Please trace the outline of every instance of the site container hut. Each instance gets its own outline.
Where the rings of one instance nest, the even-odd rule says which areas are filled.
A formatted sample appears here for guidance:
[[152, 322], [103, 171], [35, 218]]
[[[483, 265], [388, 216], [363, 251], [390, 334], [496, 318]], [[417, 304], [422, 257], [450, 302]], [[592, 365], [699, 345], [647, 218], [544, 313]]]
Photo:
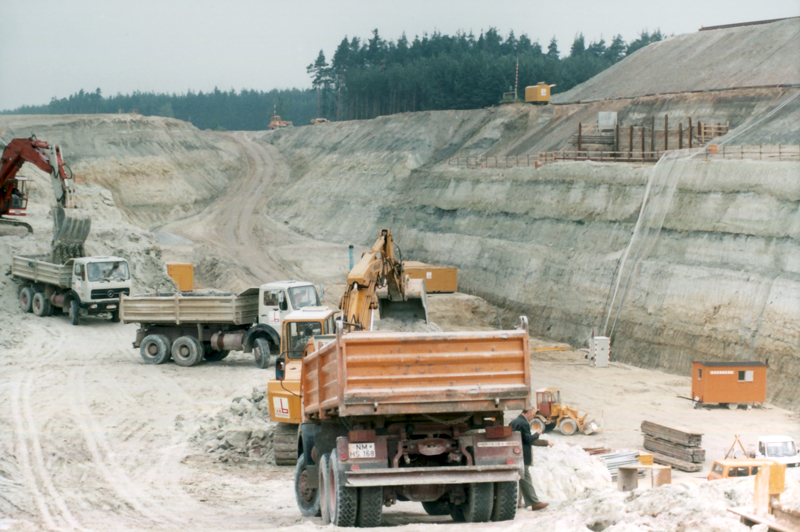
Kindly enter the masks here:
[[692, 362], [692, 398], [698, 405], [707, 404], [725, 404], [734, 409], [741, 405], [748, 405], [765, 402], [766, 392], [767, 366], [761, 362]]

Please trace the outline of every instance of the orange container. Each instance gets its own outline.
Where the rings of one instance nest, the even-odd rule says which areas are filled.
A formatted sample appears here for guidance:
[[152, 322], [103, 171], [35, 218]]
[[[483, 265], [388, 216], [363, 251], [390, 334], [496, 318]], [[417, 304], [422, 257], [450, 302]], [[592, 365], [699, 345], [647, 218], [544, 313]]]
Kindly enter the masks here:
[[761, 362], [692, 362], [692, 398], [699, 403], [726, 404], [732, 405], [756, 403], [764, 403], [766, 396], [767, 366]]
[[167, 262], [167, 273], [176, 283], [181, 292], [191, 292], [193, 289], [193, 264], [181, 263]]
[[427, 293], [445, 293], [457, 291], [457, 268], [436, 266], [414, 261], [406, 261], [403, 263], [404, 271], [411, 279], [424, 279]]

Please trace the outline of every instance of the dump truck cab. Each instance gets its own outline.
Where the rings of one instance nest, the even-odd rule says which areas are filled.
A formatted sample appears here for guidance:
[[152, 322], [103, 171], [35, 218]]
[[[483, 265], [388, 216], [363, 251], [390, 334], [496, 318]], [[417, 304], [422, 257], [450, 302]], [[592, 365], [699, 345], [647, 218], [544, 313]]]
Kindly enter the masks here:
[[758, 446], [754, 454], [754, 458], [769, 459], [785, 465], [788, 467], [798, 467], [800, 464], [800, 456], [796, 447], [795, 441], [787, 435], [771, 435], [758, 437]]
[[[271, 419], [279, 423], [275, 436], [275, 456], [277, 465], [290, 465], [295, 463], [297, 458], [297, 431], [299, 424], [303, 421], [301, 391], [301, 380], [304, 351], [312, 351], [328, 342], [335, 340], [335, 319], [336, 311], [320, 306], [308, 306], [287, 314], [282, 324], [281, 343], [278, 360], [276, 364], [276, 378], [268, 383], [268, 397]], [[309, 346], [309, 341], [313, 338], [314, 342], [313, 346]]]
[[286, 316], [298, 310], [309, 307], [319, 307], [321, 303], [313, 283], [292, 280], [267, 283], [260, 286], [260, 293], [258, 317], [259, 323], [269, 326], [280, 336], [282, 330], [282, 324]]

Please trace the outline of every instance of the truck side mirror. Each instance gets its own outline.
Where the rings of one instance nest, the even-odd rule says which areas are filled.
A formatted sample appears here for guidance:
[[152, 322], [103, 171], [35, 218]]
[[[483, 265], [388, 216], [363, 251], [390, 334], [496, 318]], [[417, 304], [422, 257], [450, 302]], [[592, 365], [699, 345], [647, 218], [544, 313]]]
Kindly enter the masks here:
[[284, 358], [280, 357], [275, 363], [275, 370], [276, 380], [284, 380], [285, 376], [285, 365]]

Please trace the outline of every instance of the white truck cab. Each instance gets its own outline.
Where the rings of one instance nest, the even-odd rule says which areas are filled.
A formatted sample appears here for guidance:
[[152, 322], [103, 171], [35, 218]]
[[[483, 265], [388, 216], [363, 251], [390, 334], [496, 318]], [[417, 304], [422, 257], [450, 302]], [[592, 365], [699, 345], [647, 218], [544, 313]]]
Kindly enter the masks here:
[[787, 435], [771, 435], [758, 437], [758, 446], [755, 452], [755, 458], [767, 458], [786, 465], [788, 467], [798, 467], [800, 464], [800, 457], [794, 439]]
[[288, 314], [306, 307], [319, 307], [321, 303], [316, 289], [313, 283], [291, 280], [287, 281], [280, 281], [263, 284], [260, 288], [259, 315], [259, 323], [267, 325], [274, 329], [279, 336], [282, 330], [282, 324]]
[[129, 295], [131, 290], [131, 277], [128, 264], [124, 258], [113, 256], [102, 256], [82, 257], [71, 259], [62, 264], [54, 263], [38, 257], [14, 256], [12, 263], [12, 274], [20, 284], [19, 296], [21, 309], [25, 312], [32, 312], [38, 316], [48, 316], [56, 308], [68, 313], [73, 324], [77, 325], [81, 315], [110, 314], [112, 321], [119, 321], [119, 306], [120, 294]]

